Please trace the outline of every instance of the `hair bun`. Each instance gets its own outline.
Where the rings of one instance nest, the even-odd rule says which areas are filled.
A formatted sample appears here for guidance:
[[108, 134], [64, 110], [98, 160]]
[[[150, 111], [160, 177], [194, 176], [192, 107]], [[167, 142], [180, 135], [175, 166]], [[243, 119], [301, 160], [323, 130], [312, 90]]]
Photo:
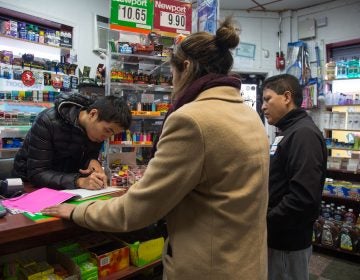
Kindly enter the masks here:
[[239, 35], [239, 29], [236, 28], [233, 24], [231, 20], [231, 18], [227, 18], [224, 22], [223, 21], [218, 29], [217, 29], [215, 37], [215, 41], [218, 47], [222, 49], [233, 49], [238, 45], [240, 40]]

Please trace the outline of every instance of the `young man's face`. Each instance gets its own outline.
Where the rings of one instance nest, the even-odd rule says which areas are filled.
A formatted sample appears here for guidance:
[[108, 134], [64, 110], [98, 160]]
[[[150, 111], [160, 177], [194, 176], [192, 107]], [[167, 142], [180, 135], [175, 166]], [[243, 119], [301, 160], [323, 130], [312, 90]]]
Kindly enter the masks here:
[[86, 126], [86, 132], [88, 137], [91, 141], [100, 143], [111, 137], [112, 135], [119, 134], [123, 129], [119, 124], [111, 122], [99, 121], [98, 122], [98, 117], [97, 112], [94, 113], [90, 112], [88, 122]]
[[279, 95], [274, 91], [270, 89], [265, 89], [263, 92], [263, 104], [261, 108], [264, 113], [264, 115], [270, 125], [274, 125], [286, 114], [291, 110], [289, 106], [291, 105], [291, 94], [292, 93], [288, 92], [283, 93], [285, 94]]

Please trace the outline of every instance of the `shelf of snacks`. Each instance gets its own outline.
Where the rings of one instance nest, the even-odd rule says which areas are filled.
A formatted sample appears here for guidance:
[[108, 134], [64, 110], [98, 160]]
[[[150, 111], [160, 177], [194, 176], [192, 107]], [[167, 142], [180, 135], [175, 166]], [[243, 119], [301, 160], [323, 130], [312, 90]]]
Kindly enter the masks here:
[[109, 280], [128, 279], [129, 277], [133, 277], [149, 269], [153, 268], [162, 264], [162, 262], [161, 260], [157, 260], [149, 264], [145, 265], [141, 267], [132, 266], [132, 265], [127, 268], [120, 270], [109, 275], [104, 277], [101, 277], [98, 279], [103, 280]]
[[119, 185], [123, 178], [119, 179], [114, 164], [118, 160], [123, 164], [137, 165], [140, 166], [146, 165], [150, 158], [151, 154], [151, 149], [160, 132], [164, 118], [170, 107], [171, 101], [171, 92], [173, 91], [172, 78], [169, 62], [170, 48], [158, 43], [158, 38], [148, 36], [145, 38], [139, 38], [141, 43], [115, 42], [109, 42], [111, 52], [107, 57], [107, 68], [106, 94], [124, 96], [128, 102], [133, 116], [133, 121], [129, 132], [120, 135], [116, 135], [109, 142], [109, 146], [105, 154], [108, 164], [113, 172], [112, 178], [119, 181], [112, 184]]

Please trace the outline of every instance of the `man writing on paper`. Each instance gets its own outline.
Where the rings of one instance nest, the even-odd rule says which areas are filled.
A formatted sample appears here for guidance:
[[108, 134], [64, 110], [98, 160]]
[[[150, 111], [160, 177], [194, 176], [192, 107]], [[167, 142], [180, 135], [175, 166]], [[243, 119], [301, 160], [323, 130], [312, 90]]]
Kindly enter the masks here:
[[111, 136], [129, 128], [131, 121], [131, 113], [125, 101], [121, 98], [113, 96], [100, 97], [94, 100], [79, 94], [60, 94], [55, 101], [55, 106], [45, 110], [40, 113], [26, 136], [23, 145], [16, 155], [14, 161], [13, 175], [31, 183], [36, 186], [44, 186], [55, 189], [68, 189], [81, 188], [94, 190], [106, 187], [107, 177], [101, 165], [97, 160], [103, 141]]

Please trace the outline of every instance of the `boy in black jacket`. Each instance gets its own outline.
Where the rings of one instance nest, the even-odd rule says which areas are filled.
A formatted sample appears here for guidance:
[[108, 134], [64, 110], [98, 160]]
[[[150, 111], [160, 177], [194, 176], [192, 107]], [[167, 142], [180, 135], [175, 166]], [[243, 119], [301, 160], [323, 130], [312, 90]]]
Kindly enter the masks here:
[[268, 78], [264, 81], [263, 90], [263, 102], [262, 109], [269, 124], [277, 127], [279, 132], [270, 148], [269, 202], [267, 219], [268, 229], [269, 280], [291, 279], [296, 280], [309, 280], [308, 266], [312, 250], [312, 234], [313, 224], [318, 216], [326, 173], [327, 151], [323, 136], [311, 118], [301, 107], [303, 96], [301, 87], [296, 77], [287, 74], [283, 74]]
[[107, 178], [101, 165], [97, 160], [103, 141], [113, 135], [119, 133], [130, 126], [131, 120], [131, 113], [125, 101], [121, 98], [113, 96], [100, 97], [93, 100], [79, 94], [60, 94], [55, 101], [55, 106], [45, 110], [40, 113], [26, 136], [23, 145], [15, 157], [13, 175], [31, 183], [36, 186], [47, 187], [57, 189], [71, 189], [75, 188], [100, 189], [106, 185]]

